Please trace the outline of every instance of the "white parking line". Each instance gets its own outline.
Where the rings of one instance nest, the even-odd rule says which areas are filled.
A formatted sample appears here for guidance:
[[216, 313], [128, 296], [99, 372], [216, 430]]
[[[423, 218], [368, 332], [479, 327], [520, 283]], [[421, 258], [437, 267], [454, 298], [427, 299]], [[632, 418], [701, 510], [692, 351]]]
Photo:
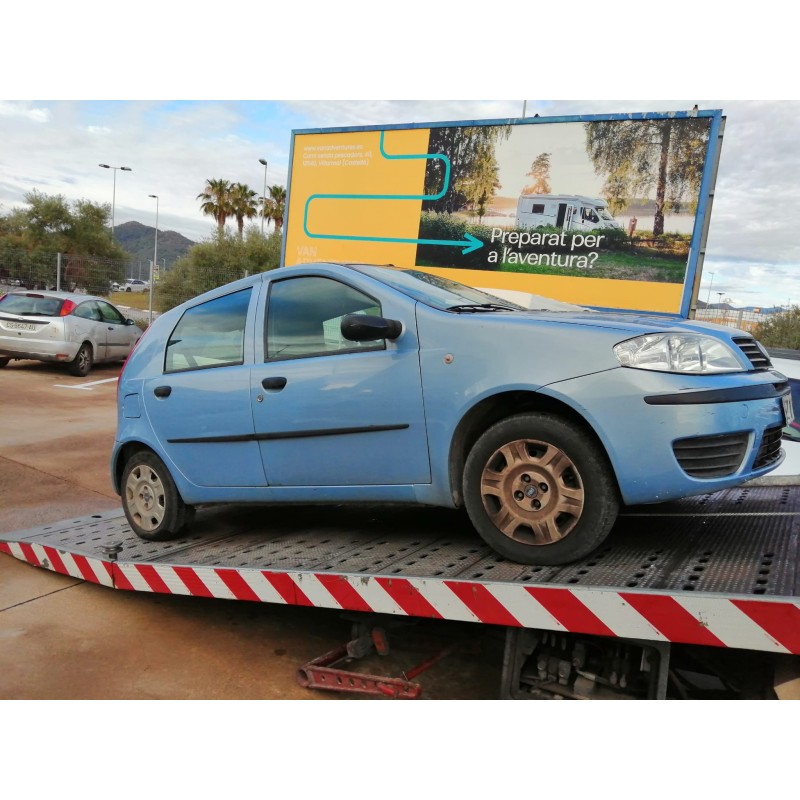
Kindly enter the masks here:
[[98, 385], [112, 382], [116, 382], [119, 378], [115, 377], [114, 378], [99, 380], [77, 385], [66, 385], [58, 384], [52, 385], [56, 388], [77, 389], [90, 391], [94, 390], [91, 387]]

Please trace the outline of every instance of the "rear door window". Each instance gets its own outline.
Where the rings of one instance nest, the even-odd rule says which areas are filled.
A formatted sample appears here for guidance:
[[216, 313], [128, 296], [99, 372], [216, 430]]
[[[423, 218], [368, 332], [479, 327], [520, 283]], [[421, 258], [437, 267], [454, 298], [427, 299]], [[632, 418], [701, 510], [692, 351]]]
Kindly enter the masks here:
[[101, 321], [101, 315], [99, 310], [95, 301], [88, 301], [79, 305], [71, 314], [76, 317], [93, 321]]
[[244, 335], [248, 309], [252, 290], [248, 288], [207, 302], [189, 309], [183, 315], [170, 336], [166, 348], [164, 371], [168, 373], [240, 365], [244, 363]]

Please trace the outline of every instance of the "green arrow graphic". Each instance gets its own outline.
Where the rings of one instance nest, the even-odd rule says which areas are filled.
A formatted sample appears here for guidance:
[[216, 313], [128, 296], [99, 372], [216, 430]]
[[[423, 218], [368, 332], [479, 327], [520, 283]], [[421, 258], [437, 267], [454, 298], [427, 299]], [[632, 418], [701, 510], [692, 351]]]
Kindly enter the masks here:
[[389, 154], [385, 151], [384, 144], [385, 131], [380, 132], [380, 155], [387, 160], [434, 159], [444, 162], [445, 172], [442, 189], [438, 193], [430, 195], [367, 194], [316, 194], [309, 196], [306, 202], [303, 225], [305, 234], [310, 238], [338, 240], [384, 242], [392, 243], [427, 244], [442, 246], [463, 247], [462, 254], [466, 254], [481, 248], [484, 242], [465, 232], [465, 238], [460, 240], [448, 240], [348, 235], [313, 233], [309, 230], [308, 219], [310, 206], [313, 201], [325, 199], [331, 200], [437, 200], [444, 196], [449, 185], [451, 168], [450, 159], [443, 154]]

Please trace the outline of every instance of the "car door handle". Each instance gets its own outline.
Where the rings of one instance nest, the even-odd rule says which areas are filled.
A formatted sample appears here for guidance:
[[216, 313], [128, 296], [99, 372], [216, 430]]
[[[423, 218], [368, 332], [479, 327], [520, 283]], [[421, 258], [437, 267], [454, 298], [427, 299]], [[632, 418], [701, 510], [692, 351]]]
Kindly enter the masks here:
[[288, 380], [284, 377], [274, 377], [270, 378], [266, 378], [262, 380], [262, 386], [265, 390], [272, 391], [281, 391], [286, 385]]
[[172, 390], [172, 386], [159, 386], [154, 389], [154, 395], [159, 398], [166, 398], [170, 396]]

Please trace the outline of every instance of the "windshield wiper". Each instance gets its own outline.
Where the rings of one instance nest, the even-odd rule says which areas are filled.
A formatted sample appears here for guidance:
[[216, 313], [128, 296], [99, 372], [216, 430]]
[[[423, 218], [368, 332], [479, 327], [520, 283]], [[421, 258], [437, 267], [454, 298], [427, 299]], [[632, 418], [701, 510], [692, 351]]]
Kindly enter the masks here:
[[485, 303], [481, 304], [469, 304], [455, 305], [447, 308], [446, 310], [452, 312], [461, 313], [466, 312], [471, 313], [482, 312], [505, 311], [514, 311], [514, 307], [491, 303]]

